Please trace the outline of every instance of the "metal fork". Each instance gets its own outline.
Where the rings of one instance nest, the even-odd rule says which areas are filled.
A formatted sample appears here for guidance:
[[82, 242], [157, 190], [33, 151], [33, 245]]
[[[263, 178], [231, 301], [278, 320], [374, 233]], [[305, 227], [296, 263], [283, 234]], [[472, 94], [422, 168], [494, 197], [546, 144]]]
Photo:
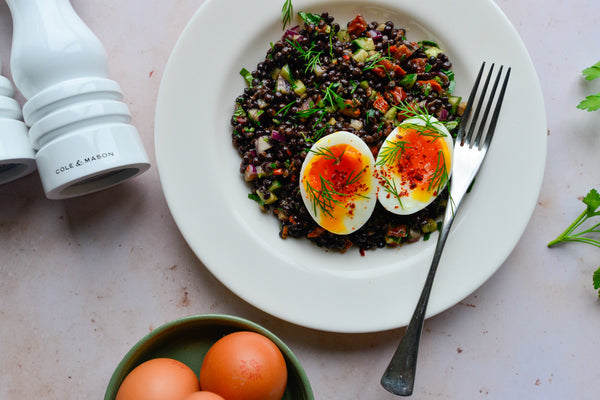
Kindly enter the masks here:
[[[402, 396], [410, 396], [413, 391], [418, 349], [428, 302], [436, 271], [442, 252], [457, 210], [475, 177], [487, 153], [496, 125], [510, 74], [511, 68], [507, 69], [500, 91], [496, 100], [496, 93], [504, 66], [500, 66], [485, 108], [480, 116], [494, 68], [494, 64], [491, 65], [480, 94], [477, 94], [481, 78], [485, 68], [485, 61], [481, 66], [463, 114], [457, 137], [454, 146], [452, 173], [450, 184], [450, 195], [433, 258], [422, 292], [410, 322], [392, 359], [381, 379], [382, 386], [391, 393]], [[476, 98], [479, 98], [473, 117], [469, 118]], [[492, 105], [494, 110], [488, 125], [487, 122]]]

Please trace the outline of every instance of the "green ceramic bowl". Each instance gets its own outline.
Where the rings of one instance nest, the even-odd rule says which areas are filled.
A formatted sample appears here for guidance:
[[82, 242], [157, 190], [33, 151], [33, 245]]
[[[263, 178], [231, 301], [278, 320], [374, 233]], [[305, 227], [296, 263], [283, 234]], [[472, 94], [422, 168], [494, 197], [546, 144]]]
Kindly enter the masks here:
[[123, 380], [136, 366], [150, 359], [162, 357], [174, 358], [188, 365], [198, 376], [203, 358], [212, 344], [225, 335], [237, 331], [251, 331], [259, 333], [267, 337], [279, 347], [285, 359], [288, 372], [288, 380], [286, 389], [282, 400], [314, 400], [313, 392], [305, 372], [294, 354], [281, 340], [268, 330], [253, 322], [235, 316], [214, 314], [206, 314], [187, 317], [170, 322], [154, 330], [137, 342], [121, 361], [110, 379], [104, 399], [109, 400], [114, 400], [117, 392]]

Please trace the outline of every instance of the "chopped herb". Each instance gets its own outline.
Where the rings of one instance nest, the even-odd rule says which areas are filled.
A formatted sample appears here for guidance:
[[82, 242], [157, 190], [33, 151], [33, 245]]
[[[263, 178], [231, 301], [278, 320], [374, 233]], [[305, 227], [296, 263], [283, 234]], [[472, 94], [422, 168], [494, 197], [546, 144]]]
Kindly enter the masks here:
[[396, 186], [395, 180], [391, 180], [385, 176], [382, 177], [382, 178], [384, 182], [383, 187], [385, 191], [393, 196], [397, 199], [399, 204], [402, 209], [404, 209], [401, 199], [401, 197]]
[[[555, 239], [548, 243], [548, 247], [552, 247], [560, 243], [567, 242], [577, 242], [589, 244], [600, 248], [600, 240], [589, 236], [600, 234], [600, 222], [596, 221], [590, 225], [583, 227], [583, 223], [588, 223], [591, 219], [600, 216], [600, 195], [596, 189], [591, 189], [582, 201], [586, 205], [586, 209], [581, 213], [569, 227]], [[593, 273], [593, 285], [596, 290], [600, 289], [600, 267]]]
[[252, 81], [253, 79], [251, 74], [246, 68], [242, 68], [240, 71], [240, 74], [244, 79], [247, 83], [249, 87], [252, 87]]
[[307, 24], [310, 24], [317, 25], [321, 19], [320, 15], [316, 14], [303, 12], [302, 11], [298, 13], [298, 14], [303, 21]]
[[[593, 111], [600, 109], [600, 93], [596, 93], [598, 94], [589, 95], [577, 105], [577, 108], [582, 110]], [[600, 77], [600, 61], [595, 64], [583, 70], [582, 73], [587, 81], [591, 81], [599, 77]]]
[[285, 29], [288, 24], [290, 24], [293, 16], [293, 9], [292, 0], [285, 0], [285, 1], [282, 8], [282, 18], [283, 28], [281, 29]]
[[346, 194], [338, 192], [334, 189], [334, 184], [320, 175], [321, 190], [315, 189], [308, 181], [306, 184], [306, 191], [310, 198], [313, 205], [313, 210], [316, 215], [318, 208], [325, 214], [333, 218], [332, 211], [336, 205], [342, 204], [342, 202], [333, 196], [349, 196]]
[[381, 147], [378, 157], [377, 165], [381, 166], [384, 165], [394, 165], [400, 160], [406, 149], [411, 148], [406, 141], [401, 140], [395, 141], [389, 141], [389, 140], [385, 142], [389, 145]]

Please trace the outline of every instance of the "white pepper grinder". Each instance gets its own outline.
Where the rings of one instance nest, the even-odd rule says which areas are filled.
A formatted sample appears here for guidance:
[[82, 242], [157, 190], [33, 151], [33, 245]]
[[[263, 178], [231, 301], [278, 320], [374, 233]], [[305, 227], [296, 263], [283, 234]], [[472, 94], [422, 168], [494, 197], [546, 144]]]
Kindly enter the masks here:
[[35, 155], [29, 140], [27, 127], [22, 120], [22, 114], [20, 105], [14, 98], [15, 92], [11, 82], [5, 76], [1, 75], [2, 67], [2, 63], [0, 58], [0, 185], [6, 183], [10, 182], [27, 175], [36, 170]]
[[11, 70], [15, 85], [26, 99], [23, 109], [24, 122], [30, 127], [29, 138], [36, 153], [37, 166], [46, 195], [50, 199], [62, 199], [84, 195], [113, 186], [142, 173], [151, 166], [136, 128], [131, 123], [131, 114], [122, 100], [123, 96], [120, 86], [108, 77], [107, 55], [100, 41], [74, 11], [69, 0], [6, 0], [13, 20], [13, 34], [11, 54]]

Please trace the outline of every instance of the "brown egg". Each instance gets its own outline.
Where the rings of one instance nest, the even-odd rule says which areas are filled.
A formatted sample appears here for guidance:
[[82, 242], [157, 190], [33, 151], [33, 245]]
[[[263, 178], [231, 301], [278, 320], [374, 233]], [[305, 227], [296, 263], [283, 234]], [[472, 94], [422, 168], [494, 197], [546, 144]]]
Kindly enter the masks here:
[[191, 394], [184, 398], [183, 400], [225, 400], [224, 398], [214, 393], [206, 391], [199, 391]]
[[192, 393], [200, 390], [199, 381], [195, 373], [185, 364], [177, 360], [166, 358], [158, 358], [144, 362], [131, 371], [123, 381], [116, 395], [116, 400], [182, 400], [187, 396]]
[[200, 378], [201, 388], [218, 394], [228, 400], [280, 400], [284, 393], [287, 381], [287, 370], [285, 360], [279, 349], [271, 340], [260, 334], [253, 332], [240, 331], [227, 335], [216, 342], [208, 351], [201, 366]]

